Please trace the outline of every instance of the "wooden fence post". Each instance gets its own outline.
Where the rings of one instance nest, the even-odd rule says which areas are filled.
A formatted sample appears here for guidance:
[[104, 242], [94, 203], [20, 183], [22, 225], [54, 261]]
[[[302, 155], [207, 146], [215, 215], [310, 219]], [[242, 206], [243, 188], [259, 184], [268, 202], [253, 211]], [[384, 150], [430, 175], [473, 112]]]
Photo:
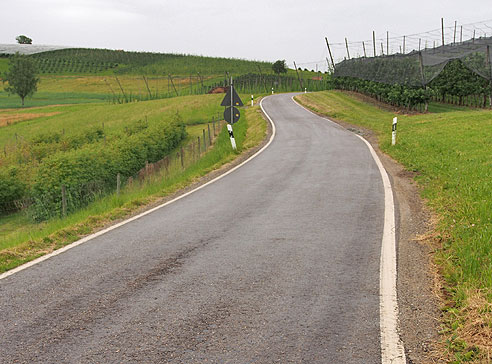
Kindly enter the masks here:
[[209, 145], [210, 147], [212, 143], [211, 129], [210, 131], [210, 124], [208, 123], [207, 125], [208, 129]]
[[61, 187], [62, 199], [62, 215], [64, 218], [67, 214], [67, 203], [66, 188], [63, 184]]
[[120, 173], [117, 173], [116, 190], [117, 195], [121, 194], [120, 193], [121, 185], [121, 177]]
[[205, 129], [202, 129], [203, 135], [203, 139], [204, 151], [208, 150], [207, 149], [206, 140], [206, 136]]
[[180, 152], [181, 166], [183, 170], [184, 168], [184, 150], [182, 146]]
[[198, 136], [198, 158], [200, 157], [201, 153], [201, 146], [200, 137]]

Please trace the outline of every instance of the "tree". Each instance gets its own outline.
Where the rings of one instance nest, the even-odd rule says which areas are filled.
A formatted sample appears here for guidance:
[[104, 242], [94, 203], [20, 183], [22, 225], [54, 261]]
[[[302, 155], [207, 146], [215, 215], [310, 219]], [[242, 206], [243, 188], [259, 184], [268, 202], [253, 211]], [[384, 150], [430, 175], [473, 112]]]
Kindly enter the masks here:
[[277, 60], [272, 66], [273, 71], [278, 75], [280, 75], [280, 73], [287, 73], [287, 68], [286, 61], [284, 60]]
[[10, 94], [16, 94], [21, 97], [22, 105], [24, 107], [24, 100], [26, 96], [32, 96], [37, 90], [37, 85], [40, 79], [35, 76], [37, 71], [32, 59], [26, 56], [17, 53], [9, 59], [9, 70], [3, 76], [3, 82], [6, 83], [5, 90]]
[[32, 39], [24, 35], [19, 35], [16, 39], [19, 44], [32, 44]]

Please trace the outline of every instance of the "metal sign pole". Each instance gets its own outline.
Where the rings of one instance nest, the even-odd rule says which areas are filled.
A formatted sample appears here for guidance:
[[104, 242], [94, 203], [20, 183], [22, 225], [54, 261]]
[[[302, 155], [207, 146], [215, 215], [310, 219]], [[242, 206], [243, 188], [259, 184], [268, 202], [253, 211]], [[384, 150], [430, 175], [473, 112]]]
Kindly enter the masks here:
[[[232, 77], [231, 75], [230, 82], [230, 86], [231, 90], [230, 95], [230, 102], [231, 108], [230, 106], [231, 112], [231, 121], [235, 120], [234, 119], [234, 114], [233, 91], [233, 82]], [[232, 125], [228, 123], [227, 127], [228, 129], [232, 147], [235, 151], [237, 149], [233, 133]]]

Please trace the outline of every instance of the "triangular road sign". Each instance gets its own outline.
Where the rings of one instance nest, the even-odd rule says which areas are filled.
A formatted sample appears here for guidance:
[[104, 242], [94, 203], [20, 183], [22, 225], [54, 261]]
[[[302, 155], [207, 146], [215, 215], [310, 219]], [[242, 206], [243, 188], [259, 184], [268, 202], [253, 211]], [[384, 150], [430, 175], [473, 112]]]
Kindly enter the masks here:
[[244, 105], [242, 101], [237, 93], [233, 87], [232, 88], [232, 105], [231, 104], [231, 86], [229, 86], [226, 95], [223, 100], [220, 106], [242, 106]]

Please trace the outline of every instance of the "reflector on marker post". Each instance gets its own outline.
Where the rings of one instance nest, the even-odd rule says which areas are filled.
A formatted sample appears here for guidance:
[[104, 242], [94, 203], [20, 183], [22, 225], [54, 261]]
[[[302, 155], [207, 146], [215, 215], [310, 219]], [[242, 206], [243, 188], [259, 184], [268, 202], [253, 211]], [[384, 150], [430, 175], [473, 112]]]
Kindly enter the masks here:
[[392, 145], [395, 145], [396, 143], [396, 139], [397, 121], [397, 117], [395, 117], [393, 118], [392, 129]]

